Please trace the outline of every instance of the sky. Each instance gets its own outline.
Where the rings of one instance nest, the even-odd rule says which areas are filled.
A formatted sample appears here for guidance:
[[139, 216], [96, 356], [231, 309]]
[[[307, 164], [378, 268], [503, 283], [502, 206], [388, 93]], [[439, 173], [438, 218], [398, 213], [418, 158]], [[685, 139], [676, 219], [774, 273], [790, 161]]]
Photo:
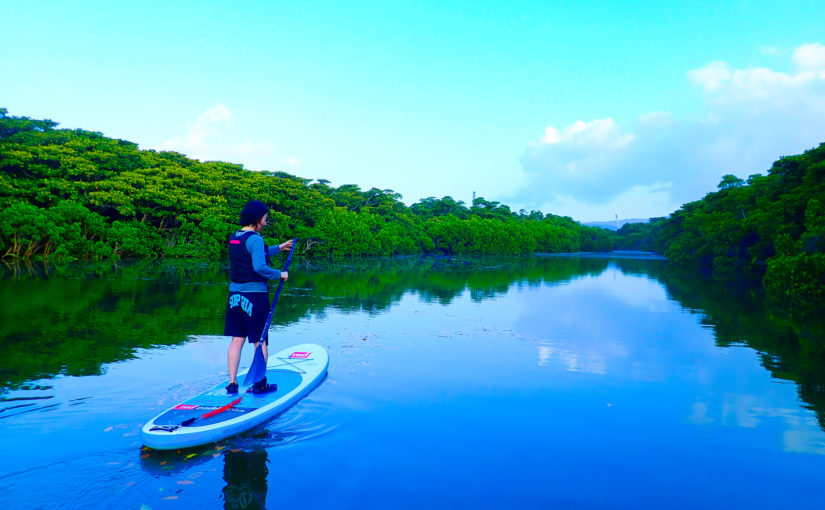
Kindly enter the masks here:
[[825, 1], [561, 2], [544, 1], [290, 2], [173, 2], [5, 1], [0, 3], [0, 103], [11, 115], [53, 119], [63, 128], [81, 128], [137, 143], [142, 149], [173, 150], [198, 159], [242, 163], [247, 169], [283, 171], [306, 178], [396, 191], [408, 205], [424, 198], [449, 196], [469, 204], [474, 194], [518, 209], [535, 210], [590, 221], [664, 216], [716, 189], [722, 176], [764, 174], [780, 156], [798, 154], [825, 141]]

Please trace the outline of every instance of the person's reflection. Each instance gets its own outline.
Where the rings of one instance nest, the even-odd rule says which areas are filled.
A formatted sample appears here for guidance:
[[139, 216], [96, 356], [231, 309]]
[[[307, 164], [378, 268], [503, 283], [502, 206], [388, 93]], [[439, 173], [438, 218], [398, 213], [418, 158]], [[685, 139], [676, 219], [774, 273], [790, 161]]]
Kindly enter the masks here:
[[224, 456], [224, 470], [223, 475], [226, 485], [223, 489], [224, 507], [227, 510], [254, 509], [266, 509], [265, 501], [267, 490], [267, 479], [268, 471], [267, 464], [268, 458], [266, 450], [257, 450], [252, 452], [236, 451], [227, 452]]

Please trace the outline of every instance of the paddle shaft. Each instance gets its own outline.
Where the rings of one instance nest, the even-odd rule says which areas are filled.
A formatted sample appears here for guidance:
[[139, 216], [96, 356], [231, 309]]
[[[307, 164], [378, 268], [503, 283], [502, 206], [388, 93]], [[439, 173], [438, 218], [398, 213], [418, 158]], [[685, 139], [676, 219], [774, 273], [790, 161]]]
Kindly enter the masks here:
[[[274, 312], [284, 281], [284, 279], [280, 278], [279, 282], [273, 302], [266, 322], [263, 331], [261, 341], [265, 338], [268, 344], [268, 332]], [[287, 273], [293, 254], [294, 250], [299, 238], [295, 238], [285, 263], [283, 271]]]

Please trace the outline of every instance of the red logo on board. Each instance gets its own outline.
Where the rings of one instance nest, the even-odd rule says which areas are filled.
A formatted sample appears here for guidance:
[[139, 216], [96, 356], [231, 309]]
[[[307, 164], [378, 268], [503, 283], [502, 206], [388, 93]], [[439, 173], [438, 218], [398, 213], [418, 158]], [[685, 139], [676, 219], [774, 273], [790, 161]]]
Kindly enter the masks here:
[[305, 359], [309, 357], [311, 353], [312, 352], [293, 352], [290, 356], [291, 359]]
[[175, 406], [174, 409], [179, 410], [193, 410], [198, 408], [198, 405], [178, 404], [180, 405]]

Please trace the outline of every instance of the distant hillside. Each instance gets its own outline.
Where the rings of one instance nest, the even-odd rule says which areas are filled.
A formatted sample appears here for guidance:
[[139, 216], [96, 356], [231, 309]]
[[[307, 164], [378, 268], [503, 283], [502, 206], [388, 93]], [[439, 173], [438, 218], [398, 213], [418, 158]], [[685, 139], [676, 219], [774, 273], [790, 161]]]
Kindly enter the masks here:
[[616, 231], [626, 224], [633, 223], [646, 223], [650, 220], [647, 218], [641, 219], [637, 218], [631, 219], [621, 219], [612, 221], [590, 222], [580, 222], [582, 225], [592, 227], [597, 227], [613, 231]]

